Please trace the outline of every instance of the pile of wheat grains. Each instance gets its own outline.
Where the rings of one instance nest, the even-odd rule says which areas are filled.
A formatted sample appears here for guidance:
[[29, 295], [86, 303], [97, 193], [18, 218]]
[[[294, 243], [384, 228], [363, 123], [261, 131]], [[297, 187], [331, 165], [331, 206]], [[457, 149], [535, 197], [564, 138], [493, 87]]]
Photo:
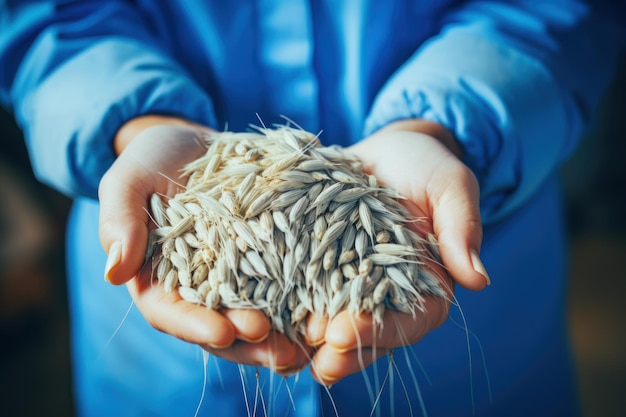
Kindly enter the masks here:
[[183, 174], [189, 177], [186, 187], [171, 199], [154, 194], [151, 200], [151, 212], [157, 227], [153, 232], [160, 247], [153, 256], [153, 272], [168, 292], [177, 290], [184, 300], [205, 305], [209, 308], [248, 308], [261, 310], [271, 321], [273, 327], [295, 341], [305, 332], [305, 322], [309, 313], [335, 315], [346, 308], [355, 314], [371, 312], [376, 323], [381, 323], [385, 308], [413, 314], [415, 307], [422, 308], [425, 293], [445, 297], [438, 279], [423, 266], [426, 259], [438, 262], [436, 243], [432, 237], [422, 238], [410, 229], [409, 223], [415, 221], [400, 202], [404, 198], [394, 191], [379, 184], [375, 177], [364, 172], [362, 162], [339, 146], [323, 147], [317, 136], [300, 129], [283, 126], [273, 129], [260, 128], [246, 133], [224, 132], [207, 137], [207, 153], [185, 167]]

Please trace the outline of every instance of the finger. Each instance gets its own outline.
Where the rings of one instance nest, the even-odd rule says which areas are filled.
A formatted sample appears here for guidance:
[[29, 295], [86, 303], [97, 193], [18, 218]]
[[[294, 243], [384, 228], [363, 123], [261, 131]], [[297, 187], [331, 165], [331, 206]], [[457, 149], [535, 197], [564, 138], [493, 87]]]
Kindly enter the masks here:
[[144, 188], [143, 184], [131, 183], [118, 177], [117, 172], [131, 172], [136, 168], [127, 166], [128, 160], [118, 159], [101, 181], [99, 189], [100, 210], [99, 233], [102, 245], [108, 255], [107, 263], [105, 267], [105, 279], [114, 284], [122, 284], [137, 274], [144, 261], [148, 238], [148, 224], [149, 218], [147, 210], [148, 193], [152, 190]]
[[228, 309], [221, 312], [232, 324], [236, 331], [238, 339], [246, 342], [257, 343], [266, 339], [270, 334], [271, 328], [271, 324], [269, 320], [261, 311], [252, 309]]
[[341, 352], [334, 349], [328, 345], [323, 345], [317, 351], [311, 364], [311, 372], [314, 379], [323, 385], [328, 386], [333, 384], [346, 376], [359, 372], [389, 352], [389, 349], [380, 347], [375, 349], [373, 348], [363, 348], [359, 350], [353, 350], [345, 352]]
[[448, 177], [453, 179], [449, 181], [447, 187], [432, 187], [443, 191], [438, 194], [431, 195], [433, 224], [434, 232], [437, 237], [440, 256], [449, 273], [457, 283], [468, 289], [479, 290], [490, 284], [490, 280], [479, 256], [482, 237], [482, 226], [478, 201], [479, 195], [477, 181], [471, 172], [465, 166], [458, 164]]
[[[136, 305], [148, 323], [158, 330], [172, 335], [182, 340], [192, 343], [217, 347], [224, 347], [229, 346], [235, 341], [238, 330], [231, 321], [219, 312], [201, 305], [188, 302], [182, 299], [176, 291], [168, 294], [164, 291], [163, 287], [150, 280], [145, 272], [127, 282], [127, 287]], [[251, 321], [256, 318], [251, 315], [247, 320], [250, 326], [255, 324]]]
[[345, 352], [351, 350], [356, 350], [366, 347], [373, 347], [390, 348], [412, 344], [420, 340], [426, 333], [442, 324], [448, 315], [449, 307], [449, 301], [439, 297], [427, 296], [422, 307], [415, 307], [415, 315], [389, 310], [385, 311], [381, 327], [376, 325], [371, 314], [363, 314], [356, 316], [347, 311], [341, 312], [329, 322], [325, 335], [325, 344], [337, 352]]
[[328, 316], [319, 314], [310, 314], [307, 319], [307, 323], [305, 335], [305, 343], [311, 346], [318, 346], [324, 342], [325, 334], [328, 322]]
[[310, 351], [290, 341], [285, 335], [275, 332], [271, 332], [267, 338], [260, 342], [256, 343], [251, 343], [239, 340], [235, 342], [229, 347], [221, 349], [208, 346], [204, 348], [210, 353], [233, 362], [248, 365], [265, 367], [273, 370], [280, 374], [286, 375], [301, 369], [309, 362], [310, 355]]

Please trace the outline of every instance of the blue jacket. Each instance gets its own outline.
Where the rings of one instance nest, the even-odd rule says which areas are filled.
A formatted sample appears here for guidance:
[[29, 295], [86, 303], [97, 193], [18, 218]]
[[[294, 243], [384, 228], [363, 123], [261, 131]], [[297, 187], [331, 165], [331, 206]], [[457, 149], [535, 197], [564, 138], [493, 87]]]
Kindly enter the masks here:
[[[111, 343], [106, 343], [130, 303], [127, 294], [100, 281], [105, 259], [97, 241], [97, 189], [100, 178], [114, 160], [112, 137], [125, 120], [147, 113], [175, 114], [219, 129], [244, 130], [259, 117], [267, 124], [281, 123], [283, 114], [310, 131], [321, 131], [325, 143], [351, 144], [393, 120], [415, 116], [438, 122], [449, 128], [464, 147], [464, 162], [476, 173], [481, 187], [481, 210], [486, 229], [483, 256], [495, 284], [483, 294], [458, 294], [471, 328], [483, 345], [490, 381], [485, 376], [475, 340], [470, 338], [474, 353], [470, 362], [464, 333], [450, 323], [413, 348], [425, 364], [432, 363], [431, 386], [420, 385], [426, 410], [436, 415], [459, 415], [487, 407], [495, 415], [533, 414], [532, 403], [547, 413], [573, 407], [564, 312], [563, 240], [554, 171], [570, 155], [591, 117], [611, 74], [617, 54], [618, 25], [579, 0], [528, 1], [271, 1], [55, 1], [0, 1], [0, 101], [13, 112], [26, 137], [35, 172], [42, 181], [77, 199], [69, 226], [69, 275], [73, 320], [76, 393], [79, 411], [89, 415], [191, 415], [200, 396], [202, 359], [198, 349], [154, 332], [134, 310]], [[205, 413], [220, 415], [234, 405], [243, 406], [239, 368], [210, 358]], [[332, 406], [305, 372], [297, 382], [291, 380], [298, 415], [314, 415]], [[359, 375], [332, 388], [342, 417], [370, 408], [372, 399], [353, 402], [367, 391]], [[293, 409], [279, 378], [276, 398], [266, 398], [276, 410]], [[397, 401], [382, 400], [401, 416], [408, 402], [396, 385]], [[410, 386], [422, 376], [416, 367], [409, 375], [405, 364], [401, 375]], [[417, 389], [408, 387], [413, 410], [419, 409]], [[539, 295], [531, 282], [546, 282]], [[552, 377], [541, 376], [549, 365], [555, 368]], [[387, 368], [383, 364], [376, 378], [380, 383]], [[254, 377], [247, 382], [254, 395]]]

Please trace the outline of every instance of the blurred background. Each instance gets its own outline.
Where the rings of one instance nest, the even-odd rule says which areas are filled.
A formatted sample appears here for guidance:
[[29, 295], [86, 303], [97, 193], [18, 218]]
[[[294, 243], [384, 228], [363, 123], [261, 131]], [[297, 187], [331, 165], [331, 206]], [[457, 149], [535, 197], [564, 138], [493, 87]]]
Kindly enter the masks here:
[[[32, 173], [23, 139], [11, 116], [0, 110], [0, 193], [3, 197], [0, 212], [0, 416], [73, 416], [69, 347], [69, 324], [65, 283], [64, 254], [64, 228], [70, 201], [36, 181]], [[562, 169], [567, 201], [571, 249], [570, 267], [571, 271], [570, 305], [571, 327], [580, 379], [580, 397], [586, 416], [622, 416], [626, 407], [626, 301], [626, 154], [626, 129], [622, 124], [626, 115], [626, 59], [622, 59], [621, 65], [592, 126], [575, 155]]]

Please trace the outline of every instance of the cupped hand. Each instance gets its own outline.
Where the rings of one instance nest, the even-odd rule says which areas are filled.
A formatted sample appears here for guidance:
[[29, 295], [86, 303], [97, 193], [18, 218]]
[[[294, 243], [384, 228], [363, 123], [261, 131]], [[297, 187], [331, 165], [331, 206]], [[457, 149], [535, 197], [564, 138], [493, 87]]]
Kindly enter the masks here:
[[[482, 228], [479, 211], [479, 192], [477, 182], [473, 174], [459, 159], [459, 150], [450, 134], [442, 127], [433, 123], [417, 120], [408, 120], [393, 123], [353, 146], [350, 150], [363, 161], [367, 171], [376, 176], [380, 183], [397, 190], [407, 198], [406, 205], [412, 215], [425, 220], [412, 224], [419, 234], [432, 233], [437, 238], [439, 251], [446, 271], [432, 261], [426, 266], [441, 279], [441, 284], [451, 300], [454, 282], [473, 290], [479, 290], [489, 284], [489, 278], [479, 257], [482, 234]], [[311, 365], [315, 378], [322, 384], [329, 385], [367, 366], [396, 347], [415, 343], [444, 322], [448, 315], [450, 300], [428, 295], [423, 312], [415, 306], [414, 315], [389, 311], [385, 313], [382, 327], [374, 326], [371, 315], [363, 314], [356, 317], [345, 310], [329, 322], [323, 317], [314, 317], [309, 321], [308, 338], [313, 344], [319, 344]]]
[[171, 197], [184, 186], [187, 179], [181, 176], [181, 168], [207, 151], [202, 136], [212, 133], [208, 128], [165, 118], [165, 124], [159, 124], [159, 117], [152, 127], [152, 120], [138, 120], [139, 129], [130, 127], [126, 129], [132, 135], [118, 135], [115, 146], [120, 155], [103, 177], [99, 186], [100, 212], [99, 230], [101, 243], [109, 255], [104, 278], [115, 285], [125, 284], [140, 312], [153, 327], [178, 338], [201, 346], [211, 353], [238, 363], [269, 367], [284, 372], [304, 366], [308, 361], [305, 352], [282, 336], [271, 332], [269, 320], [258, 310], [215, 310], [183, 300], [177, 291], [168, 294], [154, 282], [150, 264], [143, 265], [152, 221], [148, 213], [148, 202], [153, 193]]

